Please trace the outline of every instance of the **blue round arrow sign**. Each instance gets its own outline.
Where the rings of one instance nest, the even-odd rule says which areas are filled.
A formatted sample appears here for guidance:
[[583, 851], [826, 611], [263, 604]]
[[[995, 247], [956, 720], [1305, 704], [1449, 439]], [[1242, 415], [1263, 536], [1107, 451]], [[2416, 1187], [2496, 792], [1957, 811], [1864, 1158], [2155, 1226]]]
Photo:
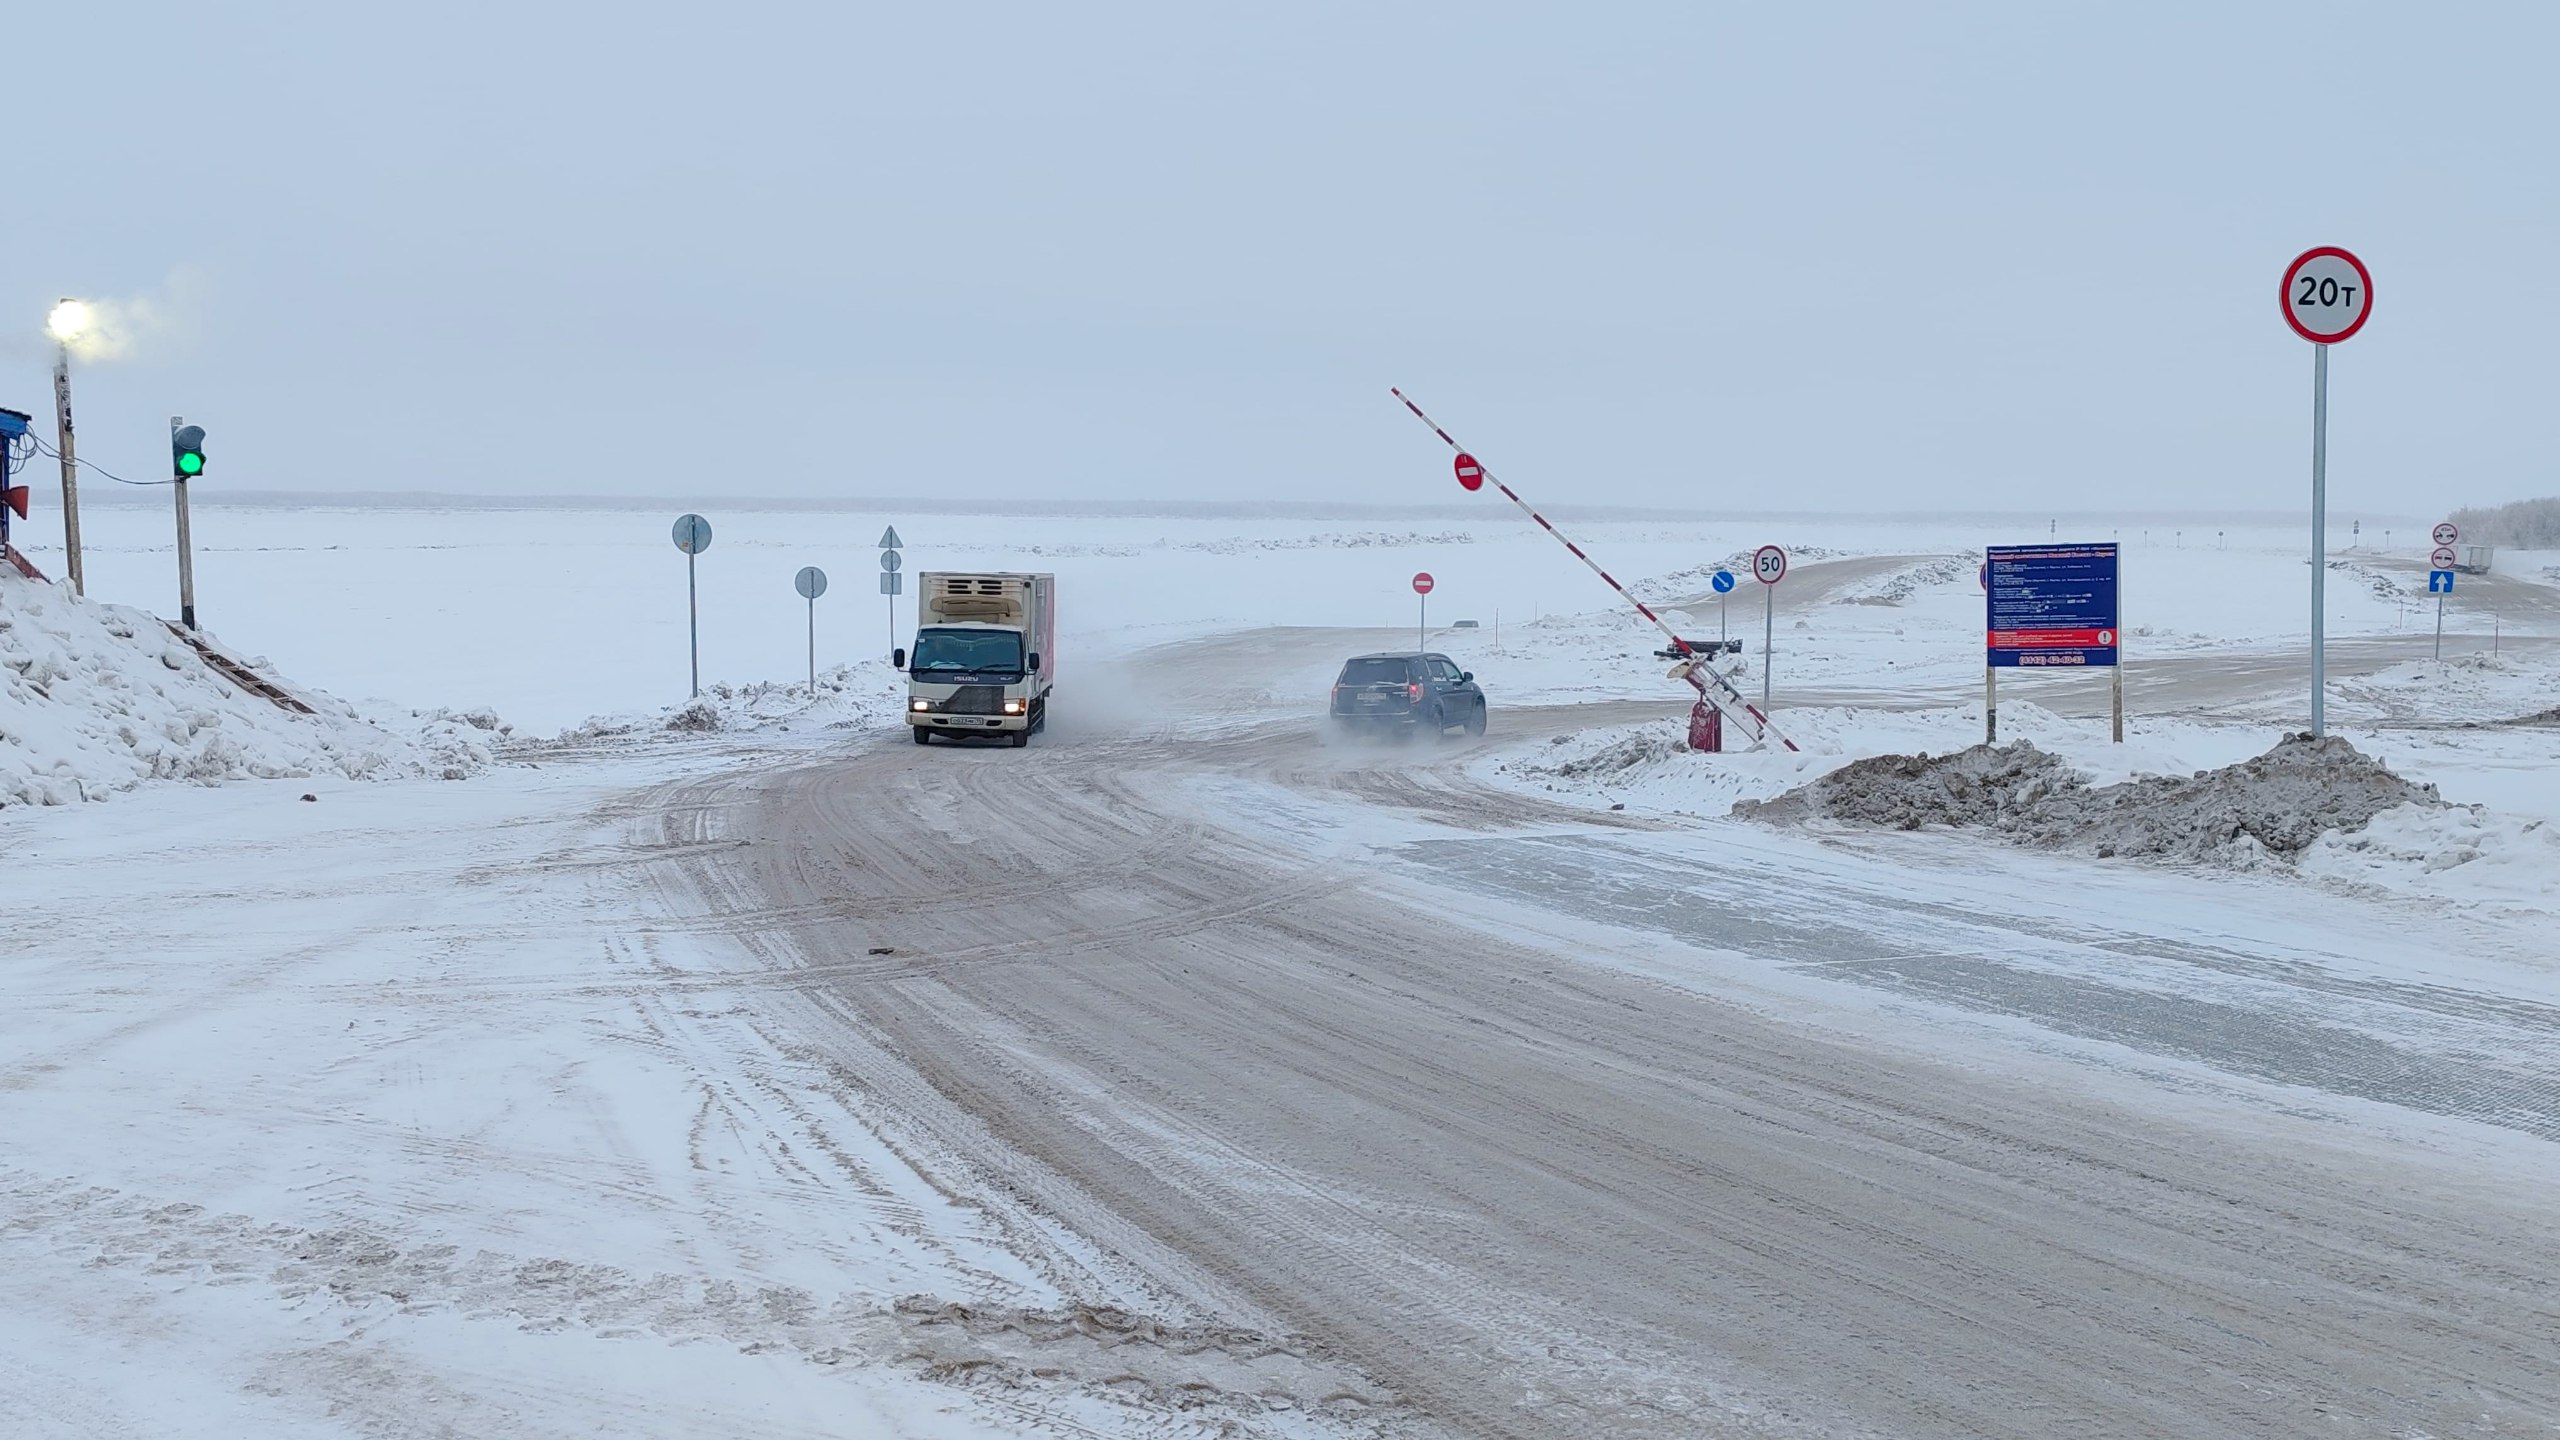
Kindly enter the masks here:
[[1720, 570], [1712, 577], [1711, 583], [1713, 590], [1719, 594], [1731, 592], [1736, 586], [1736, 578], [1730, 571]]

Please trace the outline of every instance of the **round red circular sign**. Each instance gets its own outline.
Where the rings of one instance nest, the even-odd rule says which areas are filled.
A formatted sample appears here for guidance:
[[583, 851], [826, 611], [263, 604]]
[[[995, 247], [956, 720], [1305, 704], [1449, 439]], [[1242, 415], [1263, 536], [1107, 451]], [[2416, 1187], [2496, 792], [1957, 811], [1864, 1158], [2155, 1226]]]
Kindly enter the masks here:
[[2433, 526], [2432, 538], [2435, 545], [2446, 546], [2454, 544], [2459, 538], [2459, 527], [2449, 521]]
[[2373, 287], [2369, 271], [2355, 255], [2340, 247], [2317, 247], [2296, 258], [2286, 270], [2279, 297], [2287, 323], [2300, 337], [2317, 344], [2335, 344], [2353, 336], [2369, 318]]
[[1435, 582], [1433, 576], [1427, 572], [1418, 572], [1412, 579], [1412, 587], [1417, 594], [1428, 595], [1435, 587]]
[[1482, 468], [1472, 455], [1460, 451], [1454, 461], [1455, 476], [1462, 487], [1471, 492], [1481, 489], [1485, 478]]
[[1764, 545], [1755, 552], [1753, 566], [1755, 578], [1768, 585], [1775, 585], [1785, 576], [1788, 566], [1788, 558], [1782, 548], [1774, 545]]

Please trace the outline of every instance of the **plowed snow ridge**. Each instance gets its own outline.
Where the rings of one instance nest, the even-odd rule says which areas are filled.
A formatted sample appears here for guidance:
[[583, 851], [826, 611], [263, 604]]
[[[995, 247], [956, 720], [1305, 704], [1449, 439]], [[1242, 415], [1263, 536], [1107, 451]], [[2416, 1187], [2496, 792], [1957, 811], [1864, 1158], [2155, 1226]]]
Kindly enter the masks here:
[[2291, 734], [2262, 756], [2187, 777], [2143, 776], [2105, 787], [2091, 787], [2058, 758], [2026, 742], [1980, 746], [1945, 756], [1886, 755], [1859, 760], [1767, 802], [1738, 802], [1734, 814], [1775, 824], [1819, 819], [1903, 829], [1943, 826], [1986, 829], [2014, 843], [2097, 854], [2193, 862], [2297, 855], [2329, 832], [2356, 832], [2385, 810], [2408, 804], [2442, 807], [2435, 787], [2408, 782], [2340, 737], [2316, 738]]

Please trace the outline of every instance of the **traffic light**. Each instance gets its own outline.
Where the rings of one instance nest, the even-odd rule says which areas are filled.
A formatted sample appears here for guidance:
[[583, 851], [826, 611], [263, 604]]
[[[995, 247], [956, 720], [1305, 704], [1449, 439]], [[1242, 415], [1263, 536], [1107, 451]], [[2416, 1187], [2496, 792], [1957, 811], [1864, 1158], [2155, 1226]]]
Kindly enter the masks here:
[[188, 425], [172, 430], [173, 472], [181, 479], [192, 478], [203, 473], [205, 466], [203, 447], [205, 432], [202, 426]]

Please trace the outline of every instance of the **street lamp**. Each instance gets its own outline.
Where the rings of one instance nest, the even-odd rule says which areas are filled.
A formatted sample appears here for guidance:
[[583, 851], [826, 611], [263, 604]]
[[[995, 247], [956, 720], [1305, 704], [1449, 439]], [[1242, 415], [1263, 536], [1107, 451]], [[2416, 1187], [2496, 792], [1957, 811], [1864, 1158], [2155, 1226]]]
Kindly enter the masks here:
[[88, 331], [93, 317], [91, 307], [84, 302], [66, 296], [48, 314], [46, 324], [48, 332], [60, 345], [69, 346]]

